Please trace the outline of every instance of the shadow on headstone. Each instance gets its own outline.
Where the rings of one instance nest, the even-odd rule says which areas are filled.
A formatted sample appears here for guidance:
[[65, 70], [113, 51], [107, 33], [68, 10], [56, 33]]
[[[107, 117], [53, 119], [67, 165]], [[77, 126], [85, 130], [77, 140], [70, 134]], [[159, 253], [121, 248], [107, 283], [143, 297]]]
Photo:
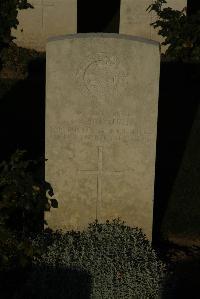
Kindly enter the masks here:
[[27, 281], [21, 289], [15, 294], [15, 298], [18, 299], [26, 298], [33, 299], [82, 299], [89, 299], [91, 292], [91, 284], [92, 280], [91, 276], [87, 271], [80, 269], [74, 269], [59, 267], [54, 268], [45, 266], [42, 267], [38, 266], [33, 266], [32, 270], [29, 274]]

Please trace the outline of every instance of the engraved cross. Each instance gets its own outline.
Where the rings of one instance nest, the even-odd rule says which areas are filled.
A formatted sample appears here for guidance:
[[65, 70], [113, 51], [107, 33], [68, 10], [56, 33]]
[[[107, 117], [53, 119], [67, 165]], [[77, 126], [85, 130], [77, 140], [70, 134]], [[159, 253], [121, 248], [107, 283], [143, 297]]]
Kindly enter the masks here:
[[90, 175], [90, 174], [98, 176], [97, 177], [97, 199], [99, 203], [102, 199], [102, 176], [105, 175], [118, 175], [127, 172], [133, 171], [132, 169], [128, 170], [112, 171], [107, 171], [103, 170], [103, 148], [104, 147], [100, 146], [98, 148], [97, 146], [98, 154], [98, 166], [97, 170], [80, 170], [78, 171], [79, 173], [84, 172]]
[[97, 150], [98, 148], [98, 169], [96, 170], [79, 170], [79, 174], [81, 172], [86, 172], [88, 174], [97, 175], [97, 199], [100, 200], [101, 200], [102, 194], [102, 171], [103, 173], [102, 168], [102, 160], [103, 160], [102, 158], [103, 154], [102, 147], [98, 147]]

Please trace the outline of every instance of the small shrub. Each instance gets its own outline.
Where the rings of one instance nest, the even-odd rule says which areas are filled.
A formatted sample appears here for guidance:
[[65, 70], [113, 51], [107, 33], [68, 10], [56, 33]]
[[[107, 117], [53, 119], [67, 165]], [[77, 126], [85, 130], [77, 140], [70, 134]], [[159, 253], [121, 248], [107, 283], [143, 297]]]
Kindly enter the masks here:
[[185, 62], [200, 62], [200, 10], [195, 14], [190, 16], [186, 15], [186, 7], [182, 11], [174, 10], [169, 7], [163, 8], [163, 4], [168, 2], [165, 0], [156, 0], [146, 9], [150, 11], [149, 12], [153, 11], [158, 15], [158, 20], [150, 24], [152, 26], [155, 28], [159, 28], [158, 34], [164, 37], [166, 39], [160, 45], [169, 45], [164, 56], [169, 58], [173, 60], [177, 60]]
[[47, 191], [50, 196], [53, 196], [53, 190], [50, 184], [38, 178], [34, 177], [33, 172], [34, 165], [38, 164], [38, 161], [24, 160], [25, 151], [18, 150], [11, 156], [10, 161], [3, 161], [0, 165], [0, 271], [6, 271], [13, 267], [25, 267], [31, 260], [34, 253], [34, 249], [29, 239], [28, 238], [30, 234], [37, 233], [43, 230], [44, 224], [46, 223], [43, 218], [44, 211], [50, 211], [51, 207], [57, 208], [57, 199], [50, 199], [46, 196]]
[[1, 0], [0, 3], [0, 71], [2, 67], [2, 64], [1, 53], [3, 49], [9, 47], [9, 44], [16, 38], [11, 35], [11, 29], [14, 28], [16, 29], [19, 23], [18, 19], [17, 18], [18, 13], [18, 9], [24, 9], [33, 8], [33, 6], [25, 0]]
[[[41, 273], [39, 269], [63, 269], [69, 268], [89, 272], [93, 278], [91, 298], [146, 298], [158, 298], [161, 291], [167, 268], [165, 264], [158, 260], [156, 253], [152, 248], [150, 243], [145, 237], [141, 229], [125, 226], [124, 223], [120, 223], [119, 219], [115, 219], [112, 224], [106, 221], [106, 224], [98, 224], [98, 221], [89, 225], [88, 230], [81, 232], [73, 232], [62, 233], [62, 230], [52, 234], [44, 234], [39, 236], [32, 241], [35, 245], [43, 248], [44, 252], [40, 257], [35, 257], [33, 263], [34, 269], [30, 276], [29, 282], [32, 290], [43, 298], [41, 294], [41, 285], [38, 283], [31, 285], [31, 281], [40, 281], [43, 286], [48, 279], [43, 276], [43, 281], [41, 281]], [[48, 293], [48, 285], [42, 290]], [[56, 297], [60, 299], [65, 297]]]

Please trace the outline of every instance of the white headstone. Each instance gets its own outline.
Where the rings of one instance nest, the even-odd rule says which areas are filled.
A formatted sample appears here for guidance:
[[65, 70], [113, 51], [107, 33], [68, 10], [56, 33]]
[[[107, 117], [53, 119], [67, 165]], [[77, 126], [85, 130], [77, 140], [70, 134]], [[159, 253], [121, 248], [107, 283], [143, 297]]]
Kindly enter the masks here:
[[45, 156], [48, 160], [46, 164], [46, 180], [51, 183], [59, 203], [58, 209], [52, 209], [50, 213], [46, 212], [46, 218], [50, 227], [54, 229], [79, 230], [87, 228], [89, 223], [97, 219], [101, 222], [119, 217], [128, 225], [141, 227], [150, 240], [152, 231], [155, 157], [156, 153], [157, 111], [159, 84], [159, 72], [160, 64], [159, 43], [140, 38], [116, 34], [78, 34], [49, 39], [47, 46], [46, 87], [46, 151]]
[[[150, 26], [150, 23], [155, 22], [158, 18], [155, 12], [150, 12], [146, 10], [150, 4], [156, 1], [150, 0], [121, 0], [120, 17], [120, 34], [127, 34], [144, 37], [150, 39], [160, 42], [164, 41], [163, 37], [157, 34], [159, 29], [154, 29], [153, 26]], [[187, 0], [168, 0], [166, 4], [163, 4], [163, 8], [167, 7], [171, 7], [173, 9], [181, 11], [185, 7], [187, 6]], [[168, 48], [165, 46], [162, 47], [162, 53]]]
[[45, 51], [47, 38], [51, 36], [55, 36], [65, 34], [72, 34], [77, 32], [77, 0], [32, 0], [27, 1], [35, 7], [22, 10], [18, 10], [18, 16], [19, 24], [16, 31], [14, 28], [11, 33], [16, 37], [15, 43], [19, 46], [34, 49], [40, 51]]

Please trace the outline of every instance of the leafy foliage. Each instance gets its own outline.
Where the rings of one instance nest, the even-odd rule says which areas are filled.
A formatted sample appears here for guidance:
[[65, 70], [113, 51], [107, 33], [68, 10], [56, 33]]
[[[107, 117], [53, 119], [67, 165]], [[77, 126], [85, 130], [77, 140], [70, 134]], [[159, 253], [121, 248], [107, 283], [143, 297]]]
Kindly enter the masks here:
[[167, 4], [167, 0], [157, 0], [149, 6], [146, 10], [157, 12], [158, 20], [150, 24], [155, 28], [159, 28], [158, 34], [159, 34], [165, 38], [164, 42], [161, 43], [161, 45], [170, 45], [166, 51], [165, 56], [170, 58], [173, 60], [177, 60], [187, 62], [200, 62], [200, 10], [195, 14], [190, 16], [186, 15], [186, 7], [182, 11], [174, 10], [171, 7], [163, 8], [163, 4]]
[[30, 261], [34, 254], [32, 244], [28, 238], [30, 234], [33, 234], [43, 230], [44, 224], [47, 224], [43, 217], [44, 211], [50, 211], [51, 206], [55, 208], [58, 206], [57, 200], [52, 198], [49, 199], [46, 195], [48, 191], [49, 197], [53, 197], [53, 190], [50, 184], [38, 178], [34, 177], [33, 172], [34, 167], [39, 163], [31, 160], [23, 160], [23, 157], [26, 151], [17, 150], [11, 157], [10, 162], [3, 161], [0, 165], [0, 255], [1, 261], [0, 270], [7, 269], [13, 265], [19, 265], [23, 267]]
[[0, 46], [6, 45], [10, 43], [15, 37], [11, 37], [11, 29], [14, 28], [16, 29], [19, 22], [17, 18], [18, 10], [18, 9], [22, 9], [33, 8], [33, 6], [26, 1], [28, 0], [2, 0], [0, 3], [0, 25], [1, 23], [0, 30]]
[[[124, 222], [121, 224], [119, 219], [114, 219], [112, 224], [107, 219], [106, 224], [98, 224], [98, 221], [89, 225], [88, 230], [81, 232], [71, 232], [63, 233], [62, 230], [50, 235], [48, 234], [39, 235], [33, 240], [34, 246], [42, 247], [44, 253], [39, 257], [35, 257], [33, 262], [34, 266], [27, 285], [23, 291], [33, 294], [31, 298], [35, 298], [39, 293], [42, 299], [44, 294], [52, 299], [49, 289], [49, 269], [52, 269], [51, 273], [55, 273], [56, 280], [56, 269], [70, 269], [90, 273], [93, 278], [91, 298], [157, 298], [162, 288], [162, 283], [165, 279], [166, 265], [158, 259], [155, 252], [146, 238], [141, 229], [124, 226]], [[59, 295], [65, 292], [63, 290], [67, 284], [65, 280], [62, 285], [59, 279]], [[65, 297], [70, 294], [65, 293]], [[61, 296], [57, 298], [65, 298]]]
[[18, 13], [18, 9], [22, 9], [33, 8], [33, 6], [26, 1], [28, 0], [1, 0], [0, 3], [0, 71], [2, 67], [2, 59], [1, 57], [2, 53], [1, 53], [3, 49], [9, 47], [9, 44], [16, 38], [11, 35], [11, 29], [14, 28], [16, 29], [19, 23], [18, 19], [17, 18]]

